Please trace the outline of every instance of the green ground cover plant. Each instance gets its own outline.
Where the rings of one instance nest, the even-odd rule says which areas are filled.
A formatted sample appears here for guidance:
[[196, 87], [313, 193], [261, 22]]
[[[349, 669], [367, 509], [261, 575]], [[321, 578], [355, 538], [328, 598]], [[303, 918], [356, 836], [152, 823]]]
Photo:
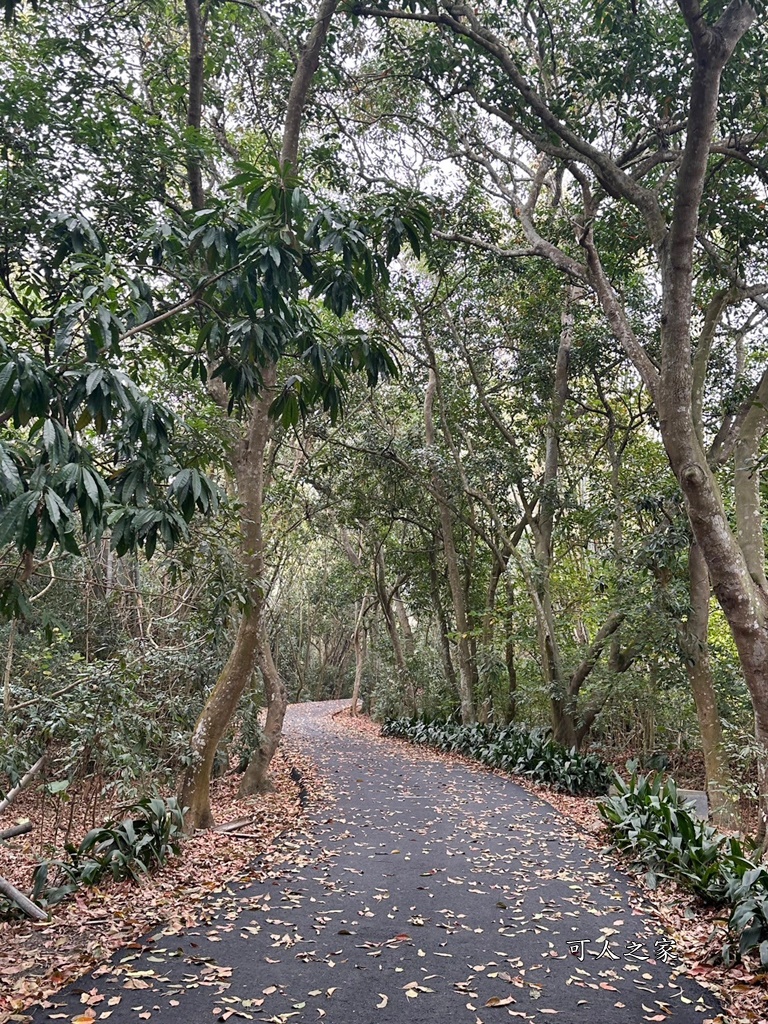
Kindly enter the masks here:
[[610, 770], [600, 758], [593, 754], [583, 754], [554, 742], [548, 729], [530, 728], [517, 724], [502, 727], [482, 724], [462, 725], [453, 722], [415, 718], [388, 719], [383, 726], [382, 735], [402, 739], [471, 757], [491, 767], [526, 776], [536, 781], [573, 795], [606, 794], [611, 780]]
[[614, 793], [599, 802], [599, 812], [611, 829], [612, 846], [645, 870], [647, 883], [654, 888], [659, 877], [673, 878], [692, 890], [705, 901], [730, 907], [727, 938], [722, 949], [726, 964], [756, 950], [763, 967], [768, 967], [768, 870], [748, 859], [738, 839], [726, 836], [696, 815], [690, 804], [686, 804], [672, 779], [664, 779], [660, 773], [638, 774], [636, 762], [627, 762], [628, 780], [614, 773]]
[[66, 844], [67, 859], [41, 861], [35, 872], [32, 899], [45, 907], [53, 906], [82, 886], [96, 885], [108, 877], [118, 881], [130, 878], [136, 881], [153, 869], [164, 865], [172, 855], [179, 853], [184, 821], [183, 810], [175, 798], [145, 797], [130, 808], [129, 815], [120, 821], [110, 821], [88, 832], [79, 845]]

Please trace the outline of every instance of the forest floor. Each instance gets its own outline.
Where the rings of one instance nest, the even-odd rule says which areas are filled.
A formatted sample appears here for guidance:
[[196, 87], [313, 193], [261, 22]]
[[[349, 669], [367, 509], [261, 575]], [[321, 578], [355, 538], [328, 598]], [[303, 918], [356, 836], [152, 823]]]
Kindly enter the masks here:
[[[256, 1020], [284, 1024], [400, 1021], [413, 1024], [449, 1017], [482, 1024], [510, 1016], [537, 1023], [561, 1013], [566, 1021], [759, 1021], [767, 990], [743, 967], [729, 974], [698, 964], [710, 925], [682, 892], [647, 893], [628, 879], [602, 851], [598, 820], [590, 803], [535, 790], [463, 760], [379, 737], [372, 722], [330, 714], [343, 704], [293, 706], [287, 723], [290, 760], [311, 756], [326, 787], [305, 820], [296, 820], [298, 808], [284, 762], [278, 796], [296, 827], [278, 838], [265, 832], [259, 861], [237, 874], [254, 849], [234, 843], [236, 857], [221, 861], [216, 847], [233, 839], [209, 832], [187, 844], [183, 859], [144, 883], [159, 889], [154, 904], [167, 925], [140, 939], [157, 915], [139, 912], [145, 889], [125, 886], [130, 898], [120, 908], [91, 899], [79, 907], [62, 905], [55, 924], [23, 927], [57, 949], [69, 973], [48, 979], [48, 989], [23, 965], [10, 980], [15, 1020], [88, 1022], [110, 1019], [110, 1024], [152, 1019], [167, 1024], [197, 1020]], [[105, 958], [114, 945], [118, 915], [125, 945], [112, 959], [54, 996], [50, 990], [76, 974], [77, 945], [89, 949], [79, 968], [91, 968], [99, 941]], [[698, 984], [697, 974], [721, 992], [730, 1013], [720, 1016], [716, 998]], [[16, 926], [0, 936], [5, 958]], [[190, 859], [198, 841], [203, 851], [195, 867]], [[119, 887], [107, 887], [106, 901], [118, 898]], [[21, 1012], [46, 990], [49, 998]], [[274, 818], [275, 800], [263, 805]]]

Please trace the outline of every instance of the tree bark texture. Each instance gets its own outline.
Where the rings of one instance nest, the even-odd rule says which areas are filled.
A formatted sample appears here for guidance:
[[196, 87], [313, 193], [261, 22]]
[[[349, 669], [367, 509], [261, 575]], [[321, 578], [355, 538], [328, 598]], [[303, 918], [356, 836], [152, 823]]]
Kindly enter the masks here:
[[266, 701], [266, 716], [259, 743], [252, 755], [239, 788], [239, 796], [249, 796], [272, 788], [268, 773], [270, 763], [279, 745], [283, 723], [288, 703], [287, 689], [275, 665], [269, 640], [262, 625], [257, 651], [257, 658], [263, 681]]
[[265, 483], [265, 454], [271, 431], [269, 412], [276, 375], [274, 364], [263, 370], [263, 388], [261, 394], [252, 401], [248, 423], [237, 453], [234, 466], [241, 506], [241, 551], [248, 582], [249, 603], [242, 615], [233, 649], [196, 723], [191, 740], [192, 764], [185, 773], [180, 796], [182, 806], [186, 807], [185, 827], [190, 831], [211, 826], [214, 822], [210, 806], [210, 783], [215, 754], [244, 691], [250, 680], [260, 652], [263, 631], [262, 618], [264, 607], [264, 563], [263, 506]]

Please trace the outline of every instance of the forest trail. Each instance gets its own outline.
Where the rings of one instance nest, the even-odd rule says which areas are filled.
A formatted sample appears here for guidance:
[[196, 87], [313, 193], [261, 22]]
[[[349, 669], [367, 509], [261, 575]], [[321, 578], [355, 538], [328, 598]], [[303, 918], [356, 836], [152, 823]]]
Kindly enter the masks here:
[[708, 1021], [719, 1011], [714, 997], [665, 961], [667, 936], [636, 908], [641, 901], [628, 880], [584, 844], [582, 835], [553, 808], [511, 782], [484, 769], [450, 763], [433, 753], [369, 735], [332, 717], [347, 701], [292, 706], [286, 724], [288, 734], [312, 755], [329, 784], [331, 802], [313, 809], [306, 833], [283, 837], [247, 879], [234, 882], [212, 895], [197, 927], [160, 930], [54, 997], [50, 1006], [31, 1010], [33, 1021], [108, 1019], [113, 1024], [150, 1020], [165, 1024], [252, 1020], [288, 1024], [347, 1024], [417, 1024], [436, 1021], [487, 1023], [506, 1019], [579, 1022]]

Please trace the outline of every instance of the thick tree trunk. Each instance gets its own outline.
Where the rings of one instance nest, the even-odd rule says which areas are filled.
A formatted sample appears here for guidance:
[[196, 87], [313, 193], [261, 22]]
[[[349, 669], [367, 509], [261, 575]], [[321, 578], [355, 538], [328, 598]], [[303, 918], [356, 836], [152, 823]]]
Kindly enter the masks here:
[[709, 575], [700, 547], [695, 542], [689, 547], [690, 613], [684, 636], [687, 657], [686, 668], [696, 707], [705, 765], [706, 787], [715, 823], [724, 826], [734, 825], [733, 803], [728, 794], [729, 770], [723, 747], [723, 738], [709, 656], [708, 633], [710, 595], [711, 591]]
[[282, 733], [282, 727], [288, 703], [287, 690], [274, 662], [268, 637], [262, 626], [257, 649], [258, 664], [262, 675], [266, 702], [266, 717], [258, 747], [253, 753], [239, 788], [239, 797], [248, 796], [273, 788], [268, 775], [269, 766], [278, 747]]

